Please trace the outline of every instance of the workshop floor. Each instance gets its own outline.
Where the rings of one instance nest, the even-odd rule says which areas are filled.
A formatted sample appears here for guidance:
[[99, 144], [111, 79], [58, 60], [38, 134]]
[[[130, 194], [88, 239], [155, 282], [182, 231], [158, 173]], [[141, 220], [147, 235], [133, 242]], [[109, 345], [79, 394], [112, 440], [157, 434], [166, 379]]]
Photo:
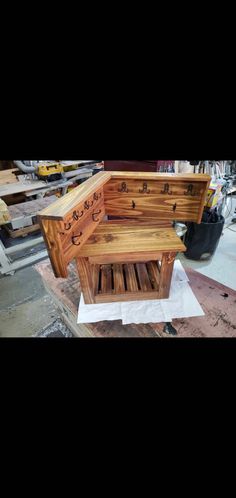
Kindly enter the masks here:
[[[71, 336], [71, 334], [61, 321], [59, 313], [51, 297], [46, 291], [41, 277], [34, 267], [28, 267], [18, 271], [12, 276], [4, 276], [0, 277], [0, 337], [31, 337], [35, 336], [50, 337]], [[187, 259], [184, 255], [180, 255], [179, 258], [185, 267], [189, 267], [235, 290], [236, 290], [236, 224], [225, 228], [217, 249], [216, 253], [210, 261], [194, 261]], [[232, 213], [236, 205], [236, 199], [234, 200]]]

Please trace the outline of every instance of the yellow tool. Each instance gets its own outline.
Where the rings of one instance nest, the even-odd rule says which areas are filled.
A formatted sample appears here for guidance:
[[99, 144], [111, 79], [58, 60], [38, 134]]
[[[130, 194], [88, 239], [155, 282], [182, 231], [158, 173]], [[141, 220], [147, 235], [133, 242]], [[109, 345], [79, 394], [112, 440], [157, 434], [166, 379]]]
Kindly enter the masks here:
[[43, 163], [45, 164], [41, 164], [38, 166], [37, 175], [40, 179], [48, 181], [53, 181], [58, 180], [62, 178], [63, 168], [63, 166], [59, 163]]

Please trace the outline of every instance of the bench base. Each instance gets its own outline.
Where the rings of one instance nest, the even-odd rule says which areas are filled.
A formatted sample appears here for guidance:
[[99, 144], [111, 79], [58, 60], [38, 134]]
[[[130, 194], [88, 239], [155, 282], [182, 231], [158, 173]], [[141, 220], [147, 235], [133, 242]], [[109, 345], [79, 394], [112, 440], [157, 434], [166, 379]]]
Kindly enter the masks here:
[[160, 260], [153, 260], [142, 262], [137, 262], [121, 263], [113, 262], [105, 265], [103, 260], [94, 264], [89, 261], [89, 258], [77, 258], [77, 266], [80, 279], [81, 287], [83, 293], [85, 304], [103, 303], [110, 302], [160, 299], [167, 299], [169, 295], [173, 269], [176, 252], [166, 252], [161, 255]]

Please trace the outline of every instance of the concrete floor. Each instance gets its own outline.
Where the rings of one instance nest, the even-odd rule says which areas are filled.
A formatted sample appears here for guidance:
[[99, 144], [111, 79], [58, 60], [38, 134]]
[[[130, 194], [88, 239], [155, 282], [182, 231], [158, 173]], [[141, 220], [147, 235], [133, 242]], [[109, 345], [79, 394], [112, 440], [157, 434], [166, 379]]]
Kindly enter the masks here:
[[[17, 271], [13, 276], [4, 276], [0, 277], [0, 337], [31, 337], [39, 334], [39, 332], [51, 327], [54, 322], [60, 323], [60, 316], [52, 299], [46, 291], [43, 284], [41, 277], [32, 266]], [[216, 253], [210, 261], [194, 261], [187, 259], [184, 255], [180, 255], [179, 258], [185, 267], [190, 267], [211, 278], [212, 278], [236, 291], [236, 224], [225, 228], [218, 247]], [[228, 219], [226, 225], [230, 222], [233, 213], [236, 206], [236, 199], [233, 199], [231, 214]]]

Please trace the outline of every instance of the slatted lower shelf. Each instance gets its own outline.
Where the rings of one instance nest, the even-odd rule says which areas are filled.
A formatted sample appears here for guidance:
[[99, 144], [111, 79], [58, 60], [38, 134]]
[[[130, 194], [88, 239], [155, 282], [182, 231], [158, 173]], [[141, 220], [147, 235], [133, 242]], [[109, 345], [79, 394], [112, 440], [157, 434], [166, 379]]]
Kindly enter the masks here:
[[93, 272], [94, 290], [95, 302], [126, 301], [141, 299], [157, 299], [159, 295], [160, 269], [160, 263], [156, 261], [152, 261], [144, 263], [94, 265]]

